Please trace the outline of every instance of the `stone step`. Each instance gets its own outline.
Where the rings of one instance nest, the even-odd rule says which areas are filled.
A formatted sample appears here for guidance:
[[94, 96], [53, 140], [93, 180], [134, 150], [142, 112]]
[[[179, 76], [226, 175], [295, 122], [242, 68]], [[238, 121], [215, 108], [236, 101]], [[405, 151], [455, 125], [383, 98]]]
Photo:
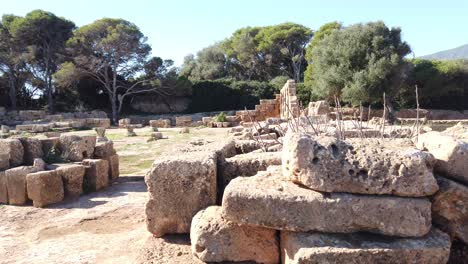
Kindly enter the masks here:
[[281, 240], [282, 263], [287, 264], [310, 263], [385, 263], [400, 264], [415, 263], [434, 264], [447, 263], [449, 258], [451, 242], [449, 236], [441, 231], [433, 228], [426, 236], [419, 238], [395, 238], [365, 233], [341, 234], [307, 233], [281, 231]]
[[438, 189], [437, 183], [432, 172], [432, 166], [435, 161], [434, 157], [428, 153], [417, 149], [411, 146], [411, 141], [395, 140], [390, 141], [386, 140], [367, 139], [363, 140], [343, 141], [333, 137], [314, 137], [308, 134], [300, 133], [289, 133], [285, 139], [283, 150], [283, 175], [292, 181], [299, 183], [313, 190], [327, 192], [344, 192], [364, 194], [385, 194], [412, 197], [419, 197], [433, 195]]
[[242, 224], [261, 226], [273, 229], [295, 231], [316, 231], [338, 233], [348, 233], [360, 231], [367, 231], [391, 236], [414, 237], [422, 236], [429, 232], [431, 224], [431, 202], [426, 198], [406, 198], [390, 196], [379, 196], [359, 195], [340, 193], [322, 193], [307, 189], [286, 180], [281, 174], [279, 166], [250, 177], [240, 177], [232, 180], [225, 190], [222, 202], [224, 218]]
[[192, 254], [204, 262], [215, 262], [230, 261], [234, 262], [249, 261], [254, 261], [257, 263], [267, 263], [274, 264], [279, 262], [279, 243], [275, 230], [258, 227], [237, 224], [226, 220], [221, 216], [221, 207], [217, 206], [212, 206], [198, 212], [194, 217], [192, 221], [190, 233]]

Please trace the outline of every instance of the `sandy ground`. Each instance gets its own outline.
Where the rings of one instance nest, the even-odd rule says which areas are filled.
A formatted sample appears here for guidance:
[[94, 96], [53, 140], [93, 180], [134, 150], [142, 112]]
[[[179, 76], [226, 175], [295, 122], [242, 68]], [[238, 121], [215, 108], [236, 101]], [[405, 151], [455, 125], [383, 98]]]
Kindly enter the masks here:
[[[150, 130], [145, 128], [135, 130], [139, 136], [130, 138], [125, 136], [125, 131], [120, 129], [108, 130], [109, 138], [114, 140], [116, 149], [121, 156], [121, 171], [125, 172], [116, 183], [102, 191], [82, 196], [77, 200], [67, 201], [44, 208], [34, 208], [31, 204], [24, 206], [0, 205], [0, 263], [202, 263], [191, 257], [189, 235], [174, 235], [155, 239], [146, 229], [144, 217], [144, 207], [147, 197], [146, 186], [142, 177], [149, 168], [153, 160], [196, 138], [213, 139], [225, 136], [226, 129], [193, 129], [189, 135], [178, 134], [177, 129], [162, 130], [168, 138], [157, 142], [146, 143]], [[91, 133], [91, 131], [79, 131], [84, 134]]]

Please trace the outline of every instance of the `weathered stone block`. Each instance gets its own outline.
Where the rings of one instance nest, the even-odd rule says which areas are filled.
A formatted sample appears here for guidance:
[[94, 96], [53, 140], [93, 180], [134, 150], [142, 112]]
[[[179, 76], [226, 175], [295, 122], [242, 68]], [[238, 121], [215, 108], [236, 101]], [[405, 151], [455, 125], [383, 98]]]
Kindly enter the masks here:
[[54, 146], [58, 148], [60, 140], [59, 137], [49, 137], [51, 138], [46, 138], [40, 139], [42, 147], [43, 153], [44, 155], [48, 155], [47, 154]]
[[53, 164], [48, 166], [48, 169], [55, 170], [57, 174], [61, 176], [63, 182], [65, 197], [77, 197], [81, 195], [83, 191], [83, 180], [85, 173], [85, 166], [77, 164]]
[[19, 139], [0, 139], [0, 149], [5, 152], [10, 154], [10, 165], [11, 167], [15, 167], [23, 164], [24, 153], [24, 149]]
[[432, 198], [432, 212], [433, 222], [440, 226], [444, 231], [448, 232], [451, 236], [459, 239], [468, 245], [468, 187], [448, 179], [439, 176], [437, 179], [440, 189]]
[[8, 204], [8, 200], [7, 185], [5, 171], [0, 171], [0, 204]]
[[20, 138], [20, 140], [24, 150], [24, 164], [27, 165], [32, 165], [34, 161], [34, 159], [43, 157], [43, 153], [41, 141], [37, 138]]
[[419, 135], [418, 140], [416, 144], [418, 148], [428, 150], [437, 160], [434, 168], [435, 172], [439, 173], [443, 175], [463, 182], [468, 184], [468, 143], [457, 139], [451, 136], [445, 135], [435, 131], [430, 132]]
[[347, 234], [302, 233], [289, 232], [287, 231], [281, 231], [281, 245], [282, 263], [286, 264], [339, 263], [385, 263], [400, 264], [415, 263], [434, 264], [447, 263], [449, 258], [451, 241], [448, 235], [436, 229], [432, 229], [426, 236], [418, 238], [399, 238], [361, 233]]
[[95, 158], [106, 159], [115, 154], [116, 153], [114, 149], [113, 142], [113, 141], [108, 140], [110, 141], [102, 142], [98, 142], [95, 147], [94, 150], [94, 156]]
[[82, 161], [83, 159], [87, 159], [91, 158], [94, 152], [94, 148], [96, 144], [96, 136], [88, 136], [66, 135], [60, 135], [60, 148], [63, 158], [67, 160], [74, 161]]
[[81, 162], [85, 167], [84, 183], [87, 184], [82, 188], [85, 188], [85, 191], [96, 191], [104, 188], [109, 185], [109, 165], [107, 161], [102, 159], [86, 159]]
[[218, 187], [224, 190], [225, 186], [233, 179], [239, 176], [254, 176], [258, 171], [262, 171], [266, 170], [269, 166], [274, 165], [281, 165], [281, 153], [277, 152], [262, 152], [254, 153], [250, 153], [237, 155], [233, 157], [227, 159], [223, 162], [220, 163], [218, 175], [219, 175], [218, 182], [219, 180]]
[[38, 168], [31, 166], [22, 166], [20, 167], [13, 168], [5, 171], [6, 181], [8, 196], [9, 204], [14, 205], [21, 205], [25, 204], [27, 200], [26, 177], [27, 174], [37, 172]]
[[64, 197], [64, 191], [62, 179], [60, 175], [55, 171], [40, 171], [42, 172], [31, 173], [26, 175], [27, 185], [27, 190], [28, 198], [32, 200], [35, 207], [42, 207], [62, 201]]
[[422, 236], [429, 232], [431, 225], [431, 202], [425, 198], [407, 198], [388, 196], [370, 196], [339, 193], [322, 193], [307, 189], [286, 180], [281, 174], [281, 168], [271, 168], [265, 172], [259, 172], [256, 176], [248, 177], [239, 177], [231, 181], [225, 190], [222, 202], [223, 208], [223, 215], [229, 220], [242, 224], [261, 226], [280, 230], [299, 231], [314, 231], [348, 233], [360, 231], [365, 231], [392, 236], [413, 237]]
[[149, 196], [149, 200], [146, 204], [146, 221], [148, 230], [155, 236], [159, 237], [169, 233], [188, 233], [190, 229], [190, 224], [193, 216], [200, 210], [216, 203], [216, 154], [213, 152], [196, 152], [192, 153], [183, 154], [160, 158], [154, 162], [151, 169], [145, 176], [145, 181], [148, 187]]
[[109, 178], [111, 181], [116, 180], [119, 176], [119, 155], [117, 154], [115, 154], [107, 158], [107, 160], [109, 164]]
[[299, 133], [289, 133], [286, 137], [284, 142], [282, 163], [283, 175], [290, 180], [317, 191], [330, 192], [344, 192], [366, 194], [390, 194], [400, 196], [418, 197], [431, 195], [439, 189], [432, 172], [433, 156], [429, 153], [418, 150], [403, 141], [396, 144], [394, 140], [390, 141], [372, 140], [345, 142], [332, 137], [313, 137], [309, 134]]
[[214, 262], [231, 261], [235, 262], [246, 261], [253, 261], [257, 263], [268, 263], [273, 264], [279, 262], [279, 244], [277, 239], [275, 230], [258, 227], [237, 224], [226, 220], [221, 216], [221, 208], [218, 206], [211, 206], [197, 213], [193, 218], [190, 231], [192, 254], [204, 262]]
[[[9, 168], [10, 166], [10, 154], [8, 153], [4, 153], [0, 152], [0, 170], [5, 170]], [[0, 150], [0, 151], [4, 151], [2, 150]]]

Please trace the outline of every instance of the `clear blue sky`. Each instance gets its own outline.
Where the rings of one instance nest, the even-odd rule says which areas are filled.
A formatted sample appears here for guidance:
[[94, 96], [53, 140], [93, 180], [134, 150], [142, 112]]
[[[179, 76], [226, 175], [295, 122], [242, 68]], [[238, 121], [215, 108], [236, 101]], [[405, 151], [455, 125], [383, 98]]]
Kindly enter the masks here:
[[87, 24], [103, 17], [123, 18], [137, 24], [148, 38], [153, 50], [153, 55], [175, 60], [176, 64], [181, 64], [185, 55], [196, 52], [202, 48], [230, 36], [239, 27], [270, 25], [288, 21], [302, 24], [316, 30], [326, 22], [339, 21], [347, 25], [355, 23], [382, 20], [389, 26], [398, 26], [402, 28], [404, 38], [411, 46], [417, 57], [468, 43], [468, 0], [462, 0], [393, 0], [389, 1], [367, 0], [327, 0], [323, 1], [313, 0], [233, 0], [229, 1], [217, 0], [61, 0], [0, 0], [0, 13], [22, 15], [34, 9], [43, 9], [72, 20], [79, 26]]

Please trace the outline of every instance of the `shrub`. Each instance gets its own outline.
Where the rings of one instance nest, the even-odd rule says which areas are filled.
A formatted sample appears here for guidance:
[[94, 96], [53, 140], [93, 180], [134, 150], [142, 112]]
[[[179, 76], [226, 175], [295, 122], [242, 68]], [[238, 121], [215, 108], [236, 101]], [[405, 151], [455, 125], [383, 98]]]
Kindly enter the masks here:
[[226, 114], [223, 112], [222, 112], [216, 116], [215, 119], [216, 122], [226, 122]]

